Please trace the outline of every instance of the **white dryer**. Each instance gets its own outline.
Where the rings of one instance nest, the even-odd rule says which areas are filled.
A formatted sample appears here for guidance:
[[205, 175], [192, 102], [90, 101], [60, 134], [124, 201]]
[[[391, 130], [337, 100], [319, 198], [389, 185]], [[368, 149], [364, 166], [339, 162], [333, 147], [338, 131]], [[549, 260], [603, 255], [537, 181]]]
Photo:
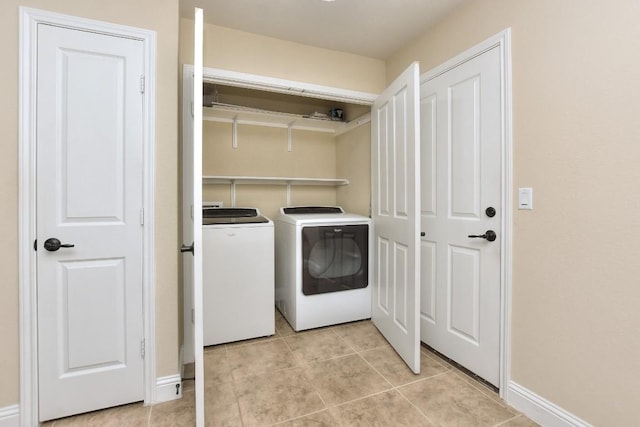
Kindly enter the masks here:
[[213, 208], [203, 207], [203, 338], [205, 346], [271, 335], [275, 334], [274, 303], [274, 226], [272, 221], [261, 215], [256, 208]]
[[275, 220], [275, 258], [276, 306], [296, 331], [371, 318], [371, 288], [368, 279], [372, 276], [369, 247], [372, 235], [372, 223], [369, 217], [346, 213], [339, 207], [302, 206], [282, 208]]

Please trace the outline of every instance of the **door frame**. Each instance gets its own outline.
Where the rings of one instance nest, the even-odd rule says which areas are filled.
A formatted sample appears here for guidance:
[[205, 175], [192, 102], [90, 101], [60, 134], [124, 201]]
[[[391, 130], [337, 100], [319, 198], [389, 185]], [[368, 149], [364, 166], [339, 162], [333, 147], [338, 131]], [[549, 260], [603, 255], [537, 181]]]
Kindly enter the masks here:
[[[203, 67], [203, 78], [204, 82], [293, 95], [371, 106], [379, 94], [349, 90], [333, 87], [239, 72], [222, 69]], [[184, 64], [182, 74], [182, 136], [183, 140], [192, 138], [193, 112], [193, 103], [191, 91], [194, 70], [194, 66], [190, 64]], [[194, 304], [201, 304], [202, 296], [192, 295], [192, 289], [184, 288], [183, 309], [184, 313], [183, 330], [184, 341], [182, 349], [183, 361], [189, 363], [195, 360], [193, 341], [192, 337], [195, 330], [191, 322], [191, 310], [190, 301], [192, 297]], [[188, 212], [189, 208], [182, 206], [183, 212]]]
[[20, 350], [20, 421], [22, 425], [38, 425], [38, 404], [37, 289], [36, 258], [33, 243], [36, 238], [36, 139], [37, 25], [44, 24], [142, 41], [144, 50], [143, 137], [143, 207], [144, 211], [143, 246], [143, 329], [145, 344], [144, 373], [144, 402], [149, 403], [156, 401], [156, 356], [155, 333], [156, 324], [155, 303], [156, 262], [155, 257], [155, 196], [156, 80], [156, 31], [147, 30], [24, 7], [19, 7], [19, 115], [18, 162], [19, 174], [18, 205], [19, 221], [18, 228], [19, 246], [19, 328]]
[[501, 130], [501, 183], [502, 203], [501, 208], [503, 213], [500, 231], [501, 241], [500, 282], [500, 292], [499, 387], [500, 397], [506, 400], [511, 374], [511, 346], [512, 256], [513, 202], [513, 166], [512, 143], [512, 94], [511, 57], [511, 29], [508, 28], [481, 42], [421, 75], [420, 85], [472, 59], [493, 48], [498, 48], [500, 53], [501, 89], [501, 101], [502, 105], [501, 114], [502, 125]]

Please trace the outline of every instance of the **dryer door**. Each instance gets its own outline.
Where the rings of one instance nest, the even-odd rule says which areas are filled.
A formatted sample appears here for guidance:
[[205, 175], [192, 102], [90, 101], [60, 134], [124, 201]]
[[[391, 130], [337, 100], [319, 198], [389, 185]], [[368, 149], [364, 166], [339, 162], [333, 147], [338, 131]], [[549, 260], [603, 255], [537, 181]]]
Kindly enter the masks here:
[[302, 228], [302, 248], [303, 252], [302, 283], [302, 290], [304, 295], [311, 295], [363, 288], [368, 287], [368, 224], [354, 225], [307, 226]]

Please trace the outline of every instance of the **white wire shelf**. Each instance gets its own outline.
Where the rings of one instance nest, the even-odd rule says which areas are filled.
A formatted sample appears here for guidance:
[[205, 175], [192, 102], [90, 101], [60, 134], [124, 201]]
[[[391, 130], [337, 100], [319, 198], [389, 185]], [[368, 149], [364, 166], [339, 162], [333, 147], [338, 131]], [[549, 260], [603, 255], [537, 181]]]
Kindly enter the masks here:
[[347, 179], [315, 178], [283, 177], [269, 177], [247, 176], [203, 176], [203, 184], [235, 184], [239, 185], [243, 184], [284, 185], [313, 186], [337, 186], [348, 185], [349, 181]]
[[230, 123], [234, 124], [234, 131], [238, 124], [253, 125], [320, 132], [332, 133], [337, 136], [371, 121], [370, 112], [362, 116], [349, 122], [332, 120], [328, 118], [316, 117], [305, 115], [277, 112], [247, 107], [224, 104], [215, 104], [210, 107], [203, 107], [203, 119], [206, 121], [212, 121]]
[[236, 206], [237, 194], [236, 187], [243, 184], [246, 185], [254, 184], [265, 185], [281, 185], [286, 186], [286, 201], [287, 205], [291, 205], [291, 186], [337, 186], [348, 185], [349, 181], [346, 179], [317, 178], [281, 177], [238, 176], [203, 176], [203, 184], [225, 184], [230, 186], [230, 192], [231, 206]]

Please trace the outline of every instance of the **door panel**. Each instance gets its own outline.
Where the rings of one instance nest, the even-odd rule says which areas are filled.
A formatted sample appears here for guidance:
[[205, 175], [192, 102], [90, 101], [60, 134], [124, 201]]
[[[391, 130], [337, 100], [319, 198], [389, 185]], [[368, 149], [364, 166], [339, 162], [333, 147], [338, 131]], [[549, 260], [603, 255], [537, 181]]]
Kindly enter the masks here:
[[[501, 206], [501, 149], [502, 145], [500, 61], [497, 47], [421, 84], [421, 151], [421, 168], [424, 175], [422, 197], [424, 209], [421, 214], [422, 229], [425, 233], [422, 242], [422, 265], [421, 340], [495, 385], [499, 382], [500, 262], [501, 245], [499, 237], [493, 242], [480, 238], [469, 238], [468, 235], [481, 235], [490, 229], [500, 233], [502, 219]], [[490, 206], [496, 208], [497, 214], [492, 218], [485, 214], [485, 209]]]
[[[40, 24], [38, 28], [37, 145], [37, 212], [38, 354], [40, 419], [45, 420], [130, 402], [142, 400], [144, 379], [141, 341], [143, 337], [142, 278], [143, 226], [140, 219], [143, 200], [143, 131], [143, 97], [139, 88], [143, 70], [143, 46], [141, 41]], [[54, 236], [63, 243], [76, 246], [51, 251], [45, 250], [43, 243]]]
[[[63, 293], [62, 303], [58, 310], [60, 317], [56, 323], [68, 326], [61, 333], [59, 346], [67, 353], [61, 358], [67, 366], [66, 370], [74, 374], [83, 369], [99, 369], [124, 366], [126, 362], [125, 350], [127, 346], [126, 335], [126, 295], [125, 258], [120, 259], [61, 262], [59, 266], [61, 273], [61, 289]], [[87, 304], [87, 301], [100, 300], [101, 304]], [[86, 342], [93, 342], [93, 346], [86, 346]], [[94, 337], [101, 337], [97, 341]]]
[[449, 263], [450, 275], [448, 290], [448, 327], [451, 333], [468, 340], [474, 344], [478, 344], [478, 336], [479, 292], [479, 251], [475, 249], [464, 248], [450, 245]]
[[437, 203], [437, 169], [436, 146], [434, 142], [436, 137], [436, 108], [437, 96], [434, 95], [422, 98], [420, 104], [421, 124], [422, 131], [421, 136], [421, 148], [420, 152], [421, 158], [421, 168], [420, 172], [421, 178], [421, 208], [422, 216], [429, 215], [436, 215]]
[[418, 63], [413, 64], [387, 88], [374, 104], [372, 112], [372, 215], [374, 222], [374, 266], [372, 316], [373, 322], [414, 372], [420, 372], [419, 330], [420, 276], [419, 241], [419, 162], [419, 122]]
[[478, 88], [479, 79], [475, 77], [453, 85], [449, 89], [448, 101], [449, 105], [449, 122], [447, 127], [450, 131], [448, 142], [449, 159], [450, 205], [450, 213], [451, 217], [468, 218], [479, 218], [480, 164], [478, 144], [480, 140], [479, 130], [479, 92]]
[[436, 259], [437, 257], [436, 246], [433, 242], [423, 241], [421, 245], [421, 289], [420, 293], [421, 297], [421, 302], [420, 304], [421, 310], [420, 314], [422, 319], [435, 323], [436, 311]]

